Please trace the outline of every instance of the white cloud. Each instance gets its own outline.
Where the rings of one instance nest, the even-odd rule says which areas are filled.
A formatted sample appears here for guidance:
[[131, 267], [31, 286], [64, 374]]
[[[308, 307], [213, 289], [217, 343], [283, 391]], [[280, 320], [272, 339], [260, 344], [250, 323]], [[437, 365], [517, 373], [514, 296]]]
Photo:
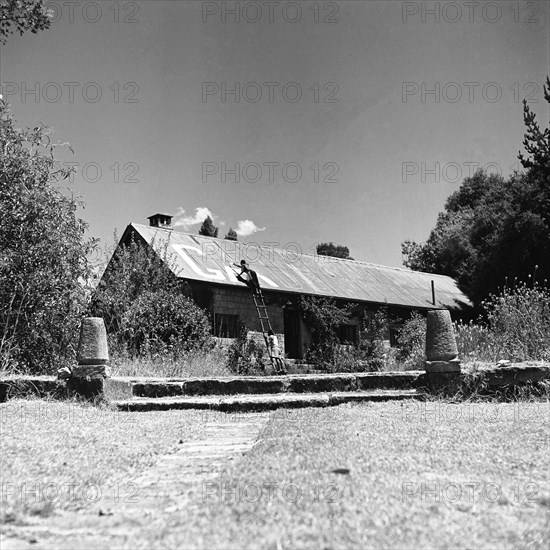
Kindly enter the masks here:
[[[216, 220], [215, 216], [207, 206], [196, 207], [194, 215], [186, 215], [186, 211], [183, 207], [179, 207], [174, 217], [175, 219], [173, 226], [184, 230], [188, 230], [195, 226], [202, 224], [205, 218], [209, 215], [216, 224], [217, 225], [222, 227], [227, 224], [222, 220]], [[247, 237], [261, 231], [265, 231], [266, 227], [259, 227], [251, 220], [246, 219], [238, 221], [235, 230], [239, 237]]]
[[214, 214], [206, 207], [197, 207], [195, 210], [195, 214], [191, 216], [185, 216], [185, 210], [180, 206], [175, 216], [177, 220], [173, 223], [174, 227], [180, 227], [184, 229], [187, 229], [195, 225], [201, 224], [208, 215], [214, 220]]
[[264, 231], [266, 229], [265, 227], [261, 228], [257, 226], [252, 220], [240, 220], [237, 225], [236, 232], [239, 237], [246, 237], [260, 231]]

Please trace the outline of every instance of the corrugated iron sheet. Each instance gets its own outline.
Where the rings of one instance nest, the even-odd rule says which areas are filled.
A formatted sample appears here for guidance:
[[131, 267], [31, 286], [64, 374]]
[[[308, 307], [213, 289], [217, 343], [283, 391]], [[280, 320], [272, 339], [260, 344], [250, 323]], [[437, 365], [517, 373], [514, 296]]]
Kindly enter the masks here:
[[267, 246], [263, 247], [179, 232], [137, 224], [130, 225], [148, 243], [153, 243], [155, 249], [168, 253], [170, 267], [178, 277], [198, 281], [237, 286], [242, 286], [230, 266], [245, 259], [257, 273], [263, 289], [268, 290], [335, 297], [357, 301], [364, 301], [419, 308], [435, 308], [432, 303], [431, 280], [435, 281], [436, 307], [458, 308], [471, 303], [458, 288], [455, 281], [449, 277], [378, 265], [357, 261], [298, 253], [295, 246], [279, 249]]

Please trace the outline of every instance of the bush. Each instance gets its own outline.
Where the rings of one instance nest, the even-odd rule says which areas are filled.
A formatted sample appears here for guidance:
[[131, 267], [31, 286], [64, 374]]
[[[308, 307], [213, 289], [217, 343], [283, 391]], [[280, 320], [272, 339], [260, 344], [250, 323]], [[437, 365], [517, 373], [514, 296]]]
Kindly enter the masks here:
[[482, 303], [484, 314], [477, 322], [455, 323], [459, 355], [463, 360], [489, 362], [494, 362], [500, 359], [507, 359], [513, 361], [542, 360], [550, 361], [550, 289], [534, 284], [531, 288], [524, 282], [513, 288], [505, 288], [499, 295], [492, 295]]
[[363, 315], [361, 322], [361, 331], [359, 344], [357, 350], [358, 358], [368, 362], [370, 371], [379, 371], [384, 370], [387, 357], [386, 336], [390, 321], [387, 306], [382, 306], [372, 315]]
[[190, 351], [207, 348], [211, 343], [211, 330], [209, 317], [189, 298], [187, 285], [176, 277], [169, 266], [173, 259], [167, 254], [167, 248], [158, 248], [153, 240], [149, 245], [133, 240], [127, 244], [117, 247], [93, 296], [90, 309], [92, 315], [104, 318], [110, 342], [120, 355], [139, 358], [183, 360]]
[[312, 339], [312, 344], [306, 353], [306, 360], [329, 370], [336, 364], [337, 354], [340, 347], [338, 332], [340, 325], [348, 322], [352, 306], [339, 307], [333, 299], [302, 296], [300, 300], [300, 310], [310, 331]]
[[328, 367], [332, 372], [376, 372], [386, 370], [390, 367], [395, 365], [395, 352], [386, 346], [386, 335], [388, 330], [389, 318], [387, 307], [381, 307], [371, 315], [363, 313], [360, 320], [360, 332], [358, 345], [344, 345], [338, 344], [334, 352], [334, 363]]
[[185, 294], [186, 290], [185, 285], [174, 275], [169, 266], [173, 259], [168, 255], [166, 247], [161, 248], [153, 241], [147, 245], [132, 239], [128, 244], [116, 246], [116, 235], [113, 255], [92, 297], [90, 308], [91, 314], [95, 316], [103, 317], [109, 334], [116, 335], [120, 340], [123, 336], [123, 318], [136, 299], [142, 294], [148, 292], [154, 292], [160, 289], [173, 292], [174, 295]]
[[122, 317], [122, 333], [129, 353], [134, 356], [149, 357], [155, 355], [177, 357], [192, 350], [203, 349], [211, 343], [210, 328], [210, 322], [204, 311], [186, 297], [168, 290], [145, 291], [135, 299]]
[[258, 344], [258, 342], [248, 336], [248, 330], [245, 325], [241, 323], [238, 337], [233, 341], [229, 347], [227, 355], [227, 367], [232, 373], [240, 375], [263, 375], [267, 374], [270, 361], [266, 351], [265, 346]]
[[512, 289], [506, 288], [498, 295], [491, 295], [483, 304], [492, 334], [495, 346], [502, 358], [519, 361], [532, 360], [550, 360], [550, 289], [535, 284], [531, 289], [527, 284], [523, 283]]
[[397, 332], [397, 345], [398, 349], [397, 356], [397, 360], [404, 362], [404, 370], [421, 370], [424, 368], [425, 352], [426, 330], [426, 319], [420, 314], [416, 312], [412, 312], [410, 318], [404, 322]]
[[330, 369], [331, 372], [342, 372], [346, 373], [363, 372], [377, 372], [385, 370], [387, 365], [384, 357], [365, 358], [364, 354], [357, 347], [350, 347], [342, 346], [335, 352], [335, 362]]

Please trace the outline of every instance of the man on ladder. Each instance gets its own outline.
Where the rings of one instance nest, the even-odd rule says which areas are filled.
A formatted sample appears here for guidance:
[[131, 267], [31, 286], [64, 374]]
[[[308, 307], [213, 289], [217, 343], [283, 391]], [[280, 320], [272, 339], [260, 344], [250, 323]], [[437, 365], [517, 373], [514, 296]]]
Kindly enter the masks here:
[[258, 279], [256, 272], [250, 269], [247, 264], [245, 260], [241, 260], [240, 265], [234, 263], [233, 265], [241, 268], [241, 272], [236, 275], [238, 280], [243, 283], [246, 284], [255, 296], [261, 296], [261, 291]]
[[249, 268], [245, 260], [241, 260], [240, 264], [232, 264], [241, 269], [240, 273], [236, 274], [237, 279], [248, 286], [251, 291], [256, 309], [259, 317], [266, 346], [271, 362], [277, 373], [285, 373], [285, 366], [284, 359], [280, 356], [277, 339], [272, 329], [264, 299], [256, 272]]

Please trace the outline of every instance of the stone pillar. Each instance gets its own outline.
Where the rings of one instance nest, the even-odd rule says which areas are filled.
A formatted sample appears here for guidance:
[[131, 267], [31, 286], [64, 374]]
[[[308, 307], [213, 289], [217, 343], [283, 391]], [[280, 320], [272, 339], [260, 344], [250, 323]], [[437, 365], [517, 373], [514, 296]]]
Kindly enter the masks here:
[[430, 391], [437, 393], [441, 392], [454, 393], [458, 390], [459, 386], [461, 370], [456, 341], [449, 310], [433, 310], [428, 312], [427, 319], [426, 344], [426, 361], [425, 365], [427, 384]]
[[88, 400], [99, 401], [109, 401], [113, 399], [130, 399], [133, 395], [132, 383], [128, 380], [114, 379], [110, 378], [111, 374], [106, 329], [102, 318], [90, 317], [82, 320], [77, 356], [78, 364], [70, 369], [65, 367], [58, 372], [58, 378], [65, 379], [65, 386], [69, 396], [77, 396]]
[[78, 365], [72, 368], [72, 377], [91, 377], [96, 378], [101, 377], [105, 378], [110, 376], [110, 364], [107, 341], [107, 336], [104, 322], [102, 318], [96, 317], [83, 318], [81, 328], [77, 356]]

